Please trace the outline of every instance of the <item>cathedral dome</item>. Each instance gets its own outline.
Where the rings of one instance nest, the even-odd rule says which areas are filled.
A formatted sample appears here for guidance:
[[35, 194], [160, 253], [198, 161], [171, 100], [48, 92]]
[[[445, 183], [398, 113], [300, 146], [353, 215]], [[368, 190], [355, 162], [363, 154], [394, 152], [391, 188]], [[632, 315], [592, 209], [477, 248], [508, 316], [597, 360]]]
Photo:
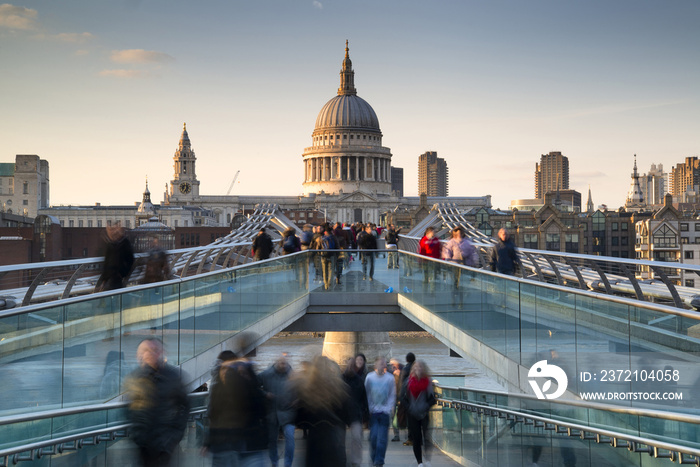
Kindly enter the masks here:
[[378, 119], [375, 112], [368, 102], [356, 95], [347, 94], [336, 96], [326, 103], [319, 113], [316, 121], [315, 130], [334, 128], [373, 130], [379, 132], [380, 130]]

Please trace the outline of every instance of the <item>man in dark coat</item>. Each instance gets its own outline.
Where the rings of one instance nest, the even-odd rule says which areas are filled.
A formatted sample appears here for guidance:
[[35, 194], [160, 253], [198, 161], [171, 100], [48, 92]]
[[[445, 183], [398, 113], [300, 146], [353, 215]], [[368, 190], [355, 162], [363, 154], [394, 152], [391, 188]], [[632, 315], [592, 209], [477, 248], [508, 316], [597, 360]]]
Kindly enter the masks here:
[[209, 430], [202, 446], [212, 453], [212, 466], [264, 465], [265, 451], [268, 446], [265, 407], [265, 396], [254, 372], [252, 363], [243, 358], [224, 361], [220, 365], [216, 382], [212, 385], [208, 410]]
[[282, 354], [270, 367], [258, 376], [260, 382], [267, 399], [267, 422], [269, 437], [269, 449], [270, 459], [274, 467], [278, 465], [279, 457], [277, 445], [278, 433], [281, 427], [285, 440], [284, 467], [292, 467], [295, 446], [294, 437], [295, 428], [294, 423], [296, 415], [289, 393], [288, 381], [292, 370], [286, 359], [286, 354]]
[[145, 466], [165, 467], [169, 465], [173, 452], [183, 437], [189, 415], [189, 402], [178, 371], [165, 363], [162, 341], [155, 339], [147, 339], [142, 341], [137, 350], [137, 359], [140, 366], [129, 377], [126, 384], [128, 401], [129, 399], [128, 417], [132, 424], [129, 433], [131, 439], [138, 446], [141, 463]]
[[270, 235], [266, 233], [265, 228], [261, 228], [258, 234], [253, 241], [252, 246], [254, 257], [256, 261], [267, 259], [269, 258], [273, 250], [273, 244]]
[[[357, 240], [358, 247], [362, 250], [377, 250], [377, 239], [373, 234], [371, 225], [367, 224], [362, 232], [358, 233]], [[361, 252], [361, 259], [363, 275], [363, 280], [367, 279], [367, 269], [369, 263], [369, 280], [372, 281], [374, 273], [374, 251]]]
[[514, 243], [510, 237], [508, 232], [505, 228], [501, 228], [498, 233], [499, 240], [497, 244], [492, 247], [489, 254], [489, 266], [492, 271], [496, 271], [502, 274], [510, 275], [514, 275], [517, 267], [520, 263], [520, 261]]
[[124, 287], [132, 268], [134, 261], [133, 249], [129, 240], [126, 236], [124, 228], [117, 224], [106, 227], [106, 238], [105, 257], [103, 265], [103, 271], [95, 287], [95, 291], [101, 291], [112, 290]]

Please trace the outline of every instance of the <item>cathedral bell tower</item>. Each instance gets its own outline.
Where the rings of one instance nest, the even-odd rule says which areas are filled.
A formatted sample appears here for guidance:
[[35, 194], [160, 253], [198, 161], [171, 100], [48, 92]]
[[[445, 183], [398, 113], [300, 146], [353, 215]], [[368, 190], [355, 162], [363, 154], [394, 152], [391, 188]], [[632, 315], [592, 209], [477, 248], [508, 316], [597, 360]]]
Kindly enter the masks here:
[[182, 133], [177, 150], [176, 150], [173, 158], [174, 162], [174, 177], [170, 184], [170, 197], [172, 201], [190, 201], [199, 196], [199, 182], [196, 177], [195, 165], [196, 161], [195, 153], [192, 149], [186, 127], [184, 123]]

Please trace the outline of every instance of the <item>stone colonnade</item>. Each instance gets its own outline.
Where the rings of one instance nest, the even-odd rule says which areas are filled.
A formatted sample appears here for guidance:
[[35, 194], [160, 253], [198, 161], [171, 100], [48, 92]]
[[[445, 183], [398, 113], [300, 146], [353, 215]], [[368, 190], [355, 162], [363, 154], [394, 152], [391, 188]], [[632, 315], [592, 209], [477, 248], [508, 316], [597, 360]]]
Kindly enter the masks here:
[[384, 182], [391, 183], [390, 158], [355, 156], [324, 156], [322, 157], [310, 157], [305, 160], [305, 183], [311, 182], [332, 181], [357, 181], [362, 180]]

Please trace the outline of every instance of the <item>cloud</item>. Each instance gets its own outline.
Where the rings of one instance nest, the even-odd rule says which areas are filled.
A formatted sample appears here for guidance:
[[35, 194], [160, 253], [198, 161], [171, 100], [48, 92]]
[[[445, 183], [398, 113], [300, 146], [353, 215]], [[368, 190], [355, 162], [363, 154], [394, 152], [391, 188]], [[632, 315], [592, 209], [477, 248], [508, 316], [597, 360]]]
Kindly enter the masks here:
[[12, 29], [27, 30], [35, 29], [37, 25], [36, 19], [37, 15], [37, 11], [33, 9], [30, 9], [9, 4], [2, 4], [0, 7], [0, 27], [4, 27]]
[[147, 73], [141, 70], [117, 69], [113, 69], [111, 70], [102, 70], [99, 74], [99, 76], [108, 77], [114, 77], [124, 79], [128, 79], [141, 78], [147, 76]]
[[314, 0], [312, 3], [315, 8], [319, 9], [323, 9], [323, 4], [317, 0]]
[[77, 43], [84, 43], [94, 38], [94, 35], [88, 32], [84, 32], [82, 33], [61, 33], [56, 35], [55, 38], [59, 40], [64, 42]]
[[166, 53], [153, 51], [148, 51], [141, 49], [129, 49], [127, 50], [123, 50], [113, 51], [110, 57], [111, 60], [116, 63], [129, 63], [133, 64], [138, 63], [162, 63], [172, 61], [175, 59]]
[[90, 53], [89, 51], [84, 49], [80, 49], [80, 50], [75, 51], [75, 55], [78, 56], [82, 56], [87, 55]]

